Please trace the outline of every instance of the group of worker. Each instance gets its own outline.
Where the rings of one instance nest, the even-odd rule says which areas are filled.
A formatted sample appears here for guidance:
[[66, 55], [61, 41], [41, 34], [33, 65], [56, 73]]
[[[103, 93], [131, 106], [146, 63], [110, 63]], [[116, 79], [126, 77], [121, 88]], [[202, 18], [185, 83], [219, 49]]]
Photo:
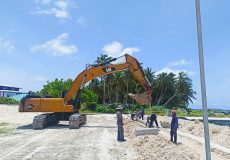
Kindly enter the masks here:
[[141, 110], [137, 111], [138, 112], [131, 113], [131, 118], [133, 121], [135, 117], [137, 119], [138, 118], [143, 120], [144, 118], [144, 109], [142, 106]]
[[[123, 124], [122, 109], [124, 108], [120, 107], [117, 107], [117, 124], [118, 128], [117, 141], [121, 142], [123, 141], [127, 141], [124, 138], [124, 127], [123, 129], [124, 122]], [[178, 124], [178, 117], [176, 115], [176, 110], [172, 110], [171, 130], [170, 131], [170, 141], [174, 143], [177, 143], [177, 130], [179, 125]], [[154, 112], [150, 117], [147, 117], [146, 126], [151, 127], [153, 127], [153, 122], [155, 122], [156, 126], [157, 127], [159, 128], [157, 120], [157, 116]], [[144, 120], [144, 108], [142, 108], [138, 113], [137, 117], [139, 118], [143, 118], [141, 119]], [[134, 118], [135, 114], [133, 112], [131, 115], [132, 120], [134, 120]]]

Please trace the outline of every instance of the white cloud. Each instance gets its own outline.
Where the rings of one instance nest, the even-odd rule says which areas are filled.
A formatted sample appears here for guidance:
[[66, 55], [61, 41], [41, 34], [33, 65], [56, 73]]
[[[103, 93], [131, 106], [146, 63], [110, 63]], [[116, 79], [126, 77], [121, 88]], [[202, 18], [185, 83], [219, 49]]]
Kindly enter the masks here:
[[172, 73], [173, 73], [177, 75], [181, 72], [184, 72], [189, 75], [192, 76], [196, 75], [196, 72], [194, 71], [188, 71], [184, 69], [175, 69], [168, 67], [164, 67], [164, 68], [156, 72], [156, 76], [157, 75], [164, 72], [165, 73], [169, 73], [167, 74]]
[[3, 52], [12, 52], [10, 51], [14, 50], [15, 47], [14, 46], [11, 42], [4, 39], [0, 37], [0, 53]]
[[[33, 9], [31, 13], [33, 14], [48, 15], [52, 15], [56, 17], [57, 18], [66, 19], [71, 18], [70, 16], [69, 9], [72, 8], [76, 8], [75, 2], [74, 4], [71, 0], [60, 0], [56, 1], [48, 0], [36, 0], [36, 2], [40, 5]], [[46, 8], [43, 7], [46, 6]]]
[[44, 76], [40, 75], [36, 76], [31, 79], [31, 81], [40, 82], [44, 82], [48, 81], [48, 78]]
[[135, 52], [140, 52], [140, 49], [138, 47], [126, 48], [124, 49], [122, 44], [119, 42], [115, 42], [117, 41], [110, 43], [106, 45], [102, 48], [102, 50], [105, 54], [109, 54], [107, 55], [113, 57], [118, 57], [124, 55], [124, 54], [128, 54], [132, 55]]
[[164, 68], [156, 72], [156, 76], [157, 75], [164, 72], [165, 73], [173, 73], [177, 75], [181, 72], [187, 72], [185, 70], [181, 70], [173, 69], [168, 67], [164, 67]]
[[81, 26], [85, 27], [88, 27], [88, 23], [85, 17], [81, 17], [77, 20], [77, 24], [78, 22]]
[[123, 47], [123, 45], [121, 43], [117, 42], [112, 42], [112, 43], [105, 45], [102, 50], [104, 50], [102, 51], [112, 57], [115, 57], [121, 54]]
[[63, 34], [59, 35], [54, 39], [48, 41], [43, 44], [36, 45], [31, 48], [31, 51], [34, 52], [39, 51], [43, 51], [47, 53], [51, 54], [55, 56], [72, 55], [78, 51], [78, 49], [75, 45], [71, 44], [69, 45], [65, 44], [65, 43], [69, 36], [68, 33], [61, 33]]
[[188, 65], [192, 64], [192, 61], [184, 60], [186, 59], [182, 59], [178, 61], [176, 61], [169, 63], [169, 66], [181, 66]]
[[126, 48], [122, 51], [121, 55], [127, 54], [127, 53], [131, 55], [135, 52], [140, 52], [140, 49], [136, 47], [132, 48]]

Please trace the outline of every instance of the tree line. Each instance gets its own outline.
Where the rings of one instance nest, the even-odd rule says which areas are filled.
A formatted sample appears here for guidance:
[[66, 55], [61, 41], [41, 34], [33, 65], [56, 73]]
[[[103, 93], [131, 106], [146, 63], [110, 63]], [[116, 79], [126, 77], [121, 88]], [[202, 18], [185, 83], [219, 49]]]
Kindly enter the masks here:
[[[128, 93], [141, 93], [145, 90], [128, 70], [123, 70], [125, 71], [116, 72], [108, 75], [93, 79], [90, 83], [83, 88], [82, 99], [83, 102], [94, 101], [100, 104], [118, 104], [116, 103], [125, 104], [132, 107], [136, 102], [128, 96]], [[196, 93], [193, 89], [192, 81], [185, 72], [181, 72], [177, 75], [173, 73], [161, 73], [157, 75], [155, 73], [150, 67], [144, 68], [144, 71], [146, 76], [151, 84], [153, 88], [152, 97], [152, 105], [157, 106], [163, 106], [167, 108], [179, 107], [182, 108], [188, 108], [189, 104], [193, 103]], [[72, 84], [74, 80], [70, 79], [65, 80], [61, 79], [62, 80], [55, 79], [55, 80], [44, 85], [42, 90], [37, 93], [40, 94], [48, 94], [54, 97], [59, 97], [63, 91], [68, 91]], [[105, 54], [103, 54], [96, 58], [95, 63], [99, 64], [109, 60], [112, 58]]]

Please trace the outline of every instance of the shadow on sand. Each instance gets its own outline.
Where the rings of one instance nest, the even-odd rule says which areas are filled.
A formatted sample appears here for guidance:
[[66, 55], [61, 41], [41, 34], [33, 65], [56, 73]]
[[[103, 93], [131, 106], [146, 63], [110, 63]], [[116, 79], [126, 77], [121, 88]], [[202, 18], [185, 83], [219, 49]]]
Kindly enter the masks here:
[[[45, 128], [50, 129], [54, 129], [65, 128], [69, 128], [69, 125], [67, 124], [57, 124], [55, 125], [48, 126]], [[85, 128], [117, 128], [117, 126], [92, 126], [94, 125], [90, 126], [88, 125], [84, 125], [80, 127]], [[15, 129], [23, 130], [25, 130], [29, 129], [27, 130], [33, 129], [32, 124], [30, 124], [26, 125], [19, 126]]]
[[[54, 129], [65, 128], [69, 128], [69, 125], [65, 124], [55, 124], [57, 125], [52, 125], [45, 127], [48, 129]], [[23, 125], [16, 128], [17, 129], [22, 130], [33, 129], [32, 124], [27, 124], [29, 125]]]
[[117, 128], [117, 126], [92, 126], [91, 126], [86, 125], [81, 127], [85, 128]]
[[173, 144], [177, 145], [182, 145], [182, 143], [180, 142], [176, 143]]

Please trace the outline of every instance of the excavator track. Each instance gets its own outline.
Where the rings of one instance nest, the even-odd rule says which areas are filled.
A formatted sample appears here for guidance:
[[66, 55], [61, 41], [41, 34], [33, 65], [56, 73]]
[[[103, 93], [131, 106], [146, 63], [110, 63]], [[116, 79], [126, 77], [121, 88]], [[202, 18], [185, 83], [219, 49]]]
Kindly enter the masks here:
[[33, 129], [43, 129], [50, 125], [54, 125], [59, 123], [59, 121], [57, 117], [52, 113], [50, 114], [42, 114], [34, 117], [32, 127], [33, 125]]
[[72, 114], [69, 119], [69, 128], [72, 129], [79, 129], [82, 125], [86, 124], [87, 118], [87, 116], [83, 114], [77, 113], [73, 114]]

